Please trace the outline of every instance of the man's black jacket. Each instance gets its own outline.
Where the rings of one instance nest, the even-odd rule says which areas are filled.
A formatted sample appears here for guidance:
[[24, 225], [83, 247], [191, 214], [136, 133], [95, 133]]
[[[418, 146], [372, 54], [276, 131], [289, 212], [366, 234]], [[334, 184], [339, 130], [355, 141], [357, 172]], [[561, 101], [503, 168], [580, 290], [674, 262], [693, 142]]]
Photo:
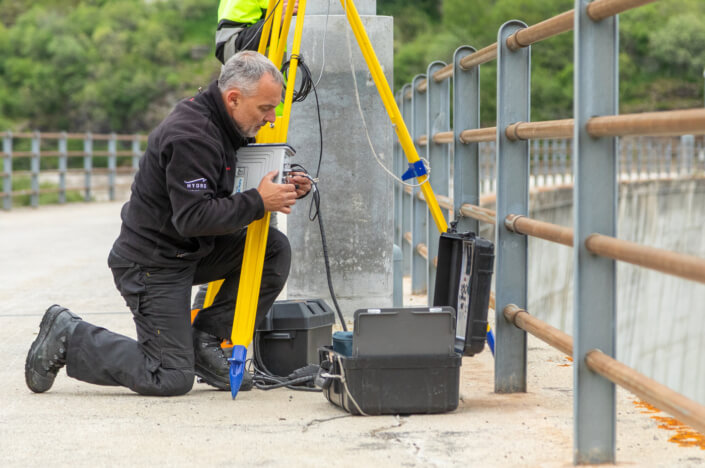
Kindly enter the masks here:
[[166, 119], [150, 134], [146, 151], [140, 162], [132, 187], [131, 199], [123, 206], [121, 231], [112, 248], [118, 255], [141, 265], [159, 267], [183, 265], [185, 261], [196, 261], [212, 251], [215, 236], [231, 233], [243, 228], [253, 221], [264, 216], [264, 205], [256, 188], [232, 196], [237, 149], [248, 143], [226, 111], [217, 83], [213, 82], [205, 92], [180, 102]]

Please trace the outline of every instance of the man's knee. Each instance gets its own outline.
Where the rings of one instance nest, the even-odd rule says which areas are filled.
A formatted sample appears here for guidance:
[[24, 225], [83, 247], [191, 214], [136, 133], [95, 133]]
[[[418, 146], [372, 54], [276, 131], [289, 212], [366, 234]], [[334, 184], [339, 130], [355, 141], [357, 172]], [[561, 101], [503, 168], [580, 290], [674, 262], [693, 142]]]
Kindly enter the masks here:
[[139, 394], [147, 396], [179, 396], [188, 393], [192, 388], [194, 384], [195, 374], [193, 370], [183, 369], [165, 369], [161, 368], [158, 373], [159, 375], [154, 378], [140, 384], [133, 390]]

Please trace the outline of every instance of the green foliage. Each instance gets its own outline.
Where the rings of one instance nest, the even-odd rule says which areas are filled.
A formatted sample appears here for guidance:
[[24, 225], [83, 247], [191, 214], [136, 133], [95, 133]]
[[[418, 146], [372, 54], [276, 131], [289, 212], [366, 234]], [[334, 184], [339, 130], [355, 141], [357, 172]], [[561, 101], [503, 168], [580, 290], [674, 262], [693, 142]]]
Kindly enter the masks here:
[[[160, 121], [177, 100], [192, 93], [217, 75], [218, 65], [213, 56], [213, 39], [217, 2], [210, 0], [167, 0], [156, 2], [137, 0], [106, 1], [50, 0], [37, 1], [0, 0], [0, 55], [5, 58], [0, 62], [0, 128], [108, 132], [129, 132], [148, 131]], [[209, 50], [205, 53], [193, 54], [193, 50]]]
[[[620, 14], [620, 112], [633, 112], [703, 106], [703, 68], [705, 64], [705, 3], [701, 0], [668, 0], [654, 3]], [[434, 60], [450, 61], [456, 47], [466, 44], [479, 49], [496, 42], [499, 27], [508, 20], [516, 19], [532, 25], [574, 8], [574, 0], [443, 0], [437, 17], [430, 17], [427, 3], [420, 0], [414, 1], [380, 0], [377, 7], [381, 14], [395, 14], [395, 86], [399, 88], [410, 81], [415, 75], [425, 73], [427, 65]], [[531, 117], [534, 121], [567, 118], [572, 115], [573, 93], [573, 33], [565, 33], [532, 46], [532, 74]], [[492, 62], [481, 66], [481, 119], [484, 125], [492, 125], [495, 118], [496, 82], [496, 65]], [[402, 12], [404, 17], [399, 18], [396, 14]]]
[[[29, 130], [113, 132], [148, 132], [164, 117], [178, 100], [191, 94], [217, 76], [219, 65], [213, 56], [218, 0], [0, 0], [0, 129]], [[620, 15], [620, 112], [628, 112], [701, 106], [703, 101], [702, 71], [705, 64], [705, 0], [671, 0], [651, 3]], [[531, 25], [573, 8], [575, 0], [378, 0], [378, 14], [394, 16], [395, 88], [426, 72], [429, 63], [438, 59], [449, 63], [457, 46], [469, 44], [479, 49], [496, 41], [498, 28], [509, 19], [517, 19]], [[532, 120], [560, 119], [572, 115], [573, 58], [573, 33], [567, 33], [532, 46]], [[495, 63], [481, 65], [481, 120], [491, 126], [495, 115]]]

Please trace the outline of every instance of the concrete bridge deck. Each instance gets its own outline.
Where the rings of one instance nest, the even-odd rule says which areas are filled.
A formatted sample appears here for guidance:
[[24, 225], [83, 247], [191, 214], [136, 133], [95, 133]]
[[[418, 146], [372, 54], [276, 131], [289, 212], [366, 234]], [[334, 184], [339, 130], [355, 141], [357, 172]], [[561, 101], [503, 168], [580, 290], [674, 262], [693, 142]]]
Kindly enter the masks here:
[[[25, 387], [23, 369], [27, 350], [36, 333], [42, 312], [53, 302], [68, 306], [88, 321], [134, 337], [132, 318], [114, 287], [106, 262], [107, 253], [119, 229], [120, 203], [95, 203], [13, 210], [0, 213], [0, 349], [0, 466], [205, 466], [215, 464], [230, 466], [409, 466], [555, 467], [572, 466], [572, 365], [565, 355], [530, 337], [529, 342], [529, 393], [504, 395], [493, 394], [493, 360], [490, 351], [463, 360], [459, 409], [445, 415], [394, 417], [352, 417], [328, 403], [321, 394], [279, 390], [242, 392], [234, 402], [227, 392], [218, 392], [200, 383], [186, 396], [174, 398], [144, 398], [121, 388], [91, 386], [68, 378], [63, 371], [48, 394], [34, 395]], [[619, 466], [676, 467], [705, 466], [705, 445], [682, 447], [668, 440], [677, 432], [658, 428], [664, 413], [649, 413], [635, 403], [636, 397], [620, 389], [618, 393], [617, 458]]]

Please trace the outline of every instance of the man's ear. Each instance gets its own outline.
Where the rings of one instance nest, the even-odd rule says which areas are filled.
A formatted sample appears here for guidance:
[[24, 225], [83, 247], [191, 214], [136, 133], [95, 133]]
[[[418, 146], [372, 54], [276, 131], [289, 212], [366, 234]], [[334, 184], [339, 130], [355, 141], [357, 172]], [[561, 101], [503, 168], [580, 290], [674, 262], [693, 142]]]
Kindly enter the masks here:
[[232, 111], [236, 109], [240, 103], [242, 96], [242, 94], [238, 88], [232, 88], [228, 90], [223, 94], [225, 104], [228, 109]]

